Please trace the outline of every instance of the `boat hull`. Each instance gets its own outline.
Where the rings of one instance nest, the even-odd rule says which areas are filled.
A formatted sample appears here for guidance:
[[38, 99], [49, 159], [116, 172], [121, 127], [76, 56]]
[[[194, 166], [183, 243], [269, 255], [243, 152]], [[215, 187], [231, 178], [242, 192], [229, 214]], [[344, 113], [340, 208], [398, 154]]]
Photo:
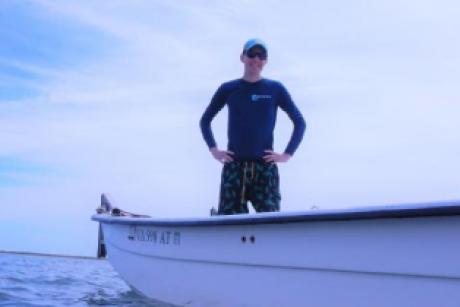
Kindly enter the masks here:
[[[120, 217], [92, 218], [101, 222], [110, 263], [131, 286], [148, 297], [177, 305], [198, 306], [275, 306], [351, 307], [406, 306], [457, 306], [460, 299], [460, 215], [430, 216], [414, 216], [354, 219], [284, 220], [277, 220], [282, 214], [265, 214], [258, 223], [180, 223], [169, 222], [157, 223], [153, 220]], [[239, 221], [243, 218], [228, 218], [232, 221]]]

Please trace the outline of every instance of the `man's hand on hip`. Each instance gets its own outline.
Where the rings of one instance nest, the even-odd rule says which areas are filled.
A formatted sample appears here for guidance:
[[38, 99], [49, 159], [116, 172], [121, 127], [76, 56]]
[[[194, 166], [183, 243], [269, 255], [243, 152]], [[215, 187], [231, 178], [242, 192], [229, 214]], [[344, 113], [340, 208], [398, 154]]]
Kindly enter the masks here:
[[282, 162], [287, 162], [291, 157], [291, 155], [287, 153], [282, 153], [282, 154], [274, 152], [275, 151], [269, 150], [265, 150], [266, 155], [263, 157], [266, 163], [267, 162], [275, 163]]
[[210, 150], [213, 157], [217, 160], [222, 163], [232, 162], [234, 153], [231, 151], [220, 150], [216, 147], [210, 148]]

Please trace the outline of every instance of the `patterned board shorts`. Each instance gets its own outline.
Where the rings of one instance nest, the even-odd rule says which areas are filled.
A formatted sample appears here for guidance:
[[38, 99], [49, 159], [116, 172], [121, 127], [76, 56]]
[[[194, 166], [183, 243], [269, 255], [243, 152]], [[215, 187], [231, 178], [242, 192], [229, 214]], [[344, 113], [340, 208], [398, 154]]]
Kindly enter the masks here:
[[223, 168], [222, 173], [218, 214], [224, 215], [248, 213], [247, 201], [250, 201], [256, 212], [271, 212], [280, 210], [280, 202], [281, 198], [279, 188], [279, 179], [278, 168], [276, 164], [259, 161], [252, 162], [234, 161], [235, 162], [226, 163]]

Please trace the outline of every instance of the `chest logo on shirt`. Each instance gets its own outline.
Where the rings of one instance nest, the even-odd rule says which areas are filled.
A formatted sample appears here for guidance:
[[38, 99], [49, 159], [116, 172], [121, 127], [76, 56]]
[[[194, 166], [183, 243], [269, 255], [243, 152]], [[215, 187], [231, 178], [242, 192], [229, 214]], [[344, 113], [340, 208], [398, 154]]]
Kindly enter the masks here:
[[254, 103], [255, 102], [266, 100], [269, 100], [273, 97], [270, 95], [260, 95], [255, 94], [251, 95], [251, 99]]

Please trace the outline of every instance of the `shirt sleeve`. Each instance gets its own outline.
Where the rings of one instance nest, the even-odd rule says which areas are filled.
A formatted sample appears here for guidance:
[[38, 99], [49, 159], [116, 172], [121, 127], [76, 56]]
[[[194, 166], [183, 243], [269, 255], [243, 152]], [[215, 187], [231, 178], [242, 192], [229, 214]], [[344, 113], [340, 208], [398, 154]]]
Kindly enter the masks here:
[[281, 109], [286, 112], [290, 119], [294, 125], [294, 129], [288, 144], [284, 152], [293, 155], [297, 149], [301, 142], [306, 128], [306, 123], [301, 113], [293, 101], [289, 93], [285, 87], [280, 83], [280, 90], [278, 100], [278, 104]]
[[217, 90], [213, 96], [210, 103], [206, 109], [200, 120], [200, 126], [203, 137], [206, 143], [209, 148], [216, 147], [216, 143], [212, 131], [211, 126], [211, 122], [217, 113], [225, 106], [226, 102], [226, 97], [224, 87], [222, 84]]

